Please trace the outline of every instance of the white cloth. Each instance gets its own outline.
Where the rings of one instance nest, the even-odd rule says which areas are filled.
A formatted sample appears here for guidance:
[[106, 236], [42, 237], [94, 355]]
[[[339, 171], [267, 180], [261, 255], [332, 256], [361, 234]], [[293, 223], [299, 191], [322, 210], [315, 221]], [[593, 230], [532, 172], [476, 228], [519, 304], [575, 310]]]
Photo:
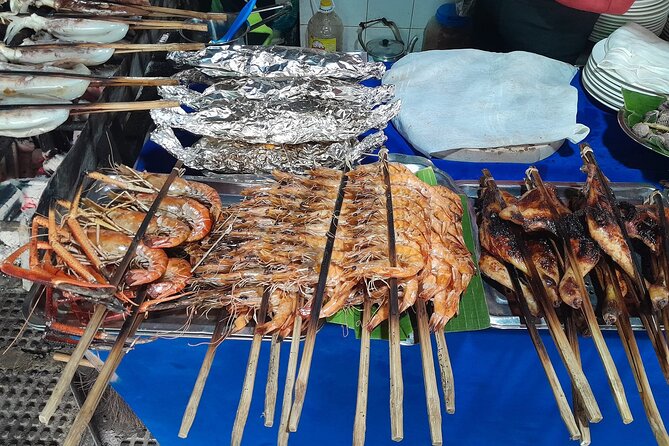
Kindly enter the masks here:
[[615, 73], [627, 83], [641, 87], [647, 90], [665, 94], [669, 93], [669, 42], [664, 41], [645, 28], [635, 23], [628, 23], [614, 32], [606, 39], [604, 58], [599, 62], [598, 67]]
[[576, 123], [578, 92], [570, 83], [577, 71], [574, 66], [528, 52], [494, 53], [470, 49], [429, 51], [409, 54], [398, 61], [383, 77], [383, 84], [395, 84], [397, 98], [401, 99], [402, 105], [400, 113], [393, 121], [399, 132], [418, 150], [427, 155], [440, 156], [451, 150], [465, 148], [487, 148], [514, 145], [548, 143], [568, 138], [573, 142], [579, 142], [587, 136], [589, 129]]

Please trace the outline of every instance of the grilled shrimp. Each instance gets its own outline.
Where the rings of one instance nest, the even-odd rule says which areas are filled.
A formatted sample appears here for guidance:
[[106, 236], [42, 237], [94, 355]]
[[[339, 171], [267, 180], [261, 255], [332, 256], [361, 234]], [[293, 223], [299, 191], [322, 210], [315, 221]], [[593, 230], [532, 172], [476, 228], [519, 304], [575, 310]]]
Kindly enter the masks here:
[[[165, 273], [168, 261], [168, 257], [163, 250], [151, 248], [141, 243], [137, 247], [135, 257], [135, 261], [141, 265], [146, 265], [147, 269], [132, 269], [127, 272], [125, 278], [127, 285], [132, 286], [147, 284], [157, 280]], [[114, 262], [120, 260], [124, 255], [133, 238], [117, 232], [106, 230], [96, 230], [90, 229], [85, 232], [87, 237], [106, 259], [107, 261]]]
[[[144, 237], [145, 244], [152, 248], [168, 248], [177, 247], [187, 240], [191, 233], [189, 225], [175, 218], [172, 218], [166, 215], [159, 215], [151, 220], [148, 228]], [[114, 209], [107, 212], [107, 217], [111, 219], [117, 226], [125, 232], [131, 235], [135, 234], [139, 228], [146, 215], [142, 212], [118, 209]]]
[[192, 276], [191, 271], [191, 267], [188, 261], [178, 258], [169, 258], [164, 275], [160, 280], [151, 284], [148, 289], [148, 295], [155, 299], [163, 299], [167, 297], [175, 295], [183, 290]]
[[[186, 221], [191, 228], [191, 232], [187, 239], [188, 242], [197, 241], [205, 237], [211, 230], [213, 223], [211, 216], [208, 209], [204, 205], [197, 201], [189, 198], [178, 198], [169, 196], [162, 199], [157, 215], [164, 215]], [[137, 201], [148, 207], [155, 201], [156, 194], [138, 194], [136, 197]]]

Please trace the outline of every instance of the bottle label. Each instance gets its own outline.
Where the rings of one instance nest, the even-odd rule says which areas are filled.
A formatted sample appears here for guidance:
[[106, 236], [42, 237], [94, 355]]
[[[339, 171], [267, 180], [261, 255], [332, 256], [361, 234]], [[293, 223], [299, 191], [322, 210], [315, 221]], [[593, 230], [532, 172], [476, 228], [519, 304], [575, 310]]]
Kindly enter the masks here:
[[308, 44], [310, 48], [321, 49], [330, 52], [335, 52], [337, 45], [337, 38], [319, 38], [311, 36], [310, 35]]

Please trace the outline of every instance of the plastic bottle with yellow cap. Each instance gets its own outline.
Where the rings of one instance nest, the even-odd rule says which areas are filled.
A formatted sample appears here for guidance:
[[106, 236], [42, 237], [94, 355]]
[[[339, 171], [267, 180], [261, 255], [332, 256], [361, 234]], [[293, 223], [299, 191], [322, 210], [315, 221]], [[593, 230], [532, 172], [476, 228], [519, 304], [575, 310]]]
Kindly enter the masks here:
[[342, 21], [334, 10], [334, 5], [332, 0], [320, 0], [320, 5], [318, 10], [308, 22], [307, 31], [307, 43], [308, 47], [324, 50], [331, 52], [338, 51], [342, 51], [343, 25]]

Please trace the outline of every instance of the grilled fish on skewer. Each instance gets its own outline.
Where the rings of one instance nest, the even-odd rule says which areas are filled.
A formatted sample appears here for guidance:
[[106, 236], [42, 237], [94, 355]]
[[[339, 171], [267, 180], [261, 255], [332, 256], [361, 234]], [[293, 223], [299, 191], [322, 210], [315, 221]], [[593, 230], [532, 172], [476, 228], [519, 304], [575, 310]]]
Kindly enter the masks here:
[[[492, 255], [484, 251], [483, 250], [479, 262], [479, 266], [481, 273], [503, 286], [509, 290], [513, 290], [513, 285], [506, 266]], [[541, 317], [541, 310], [532, 293], [528, 286], [525, 282], [521, 281], [520, 284], [524, 296], [531, 314], [536, 317]]]
[[558, 307], [561, 302], [558, 292], [558, 285], [560, 278], [557, 255], [554, 250], [548, 239], [539, 236], [528, 238], [527, 242], [528, 250], [532, 260], [536, 266], [546, 290], [548, 296], [553, 306]]
[[[580, 272], [584, 277], [593, 269], [600, 259], [600, 251], [596, 244], [589, 236], [580, 220], [576, 214], [568, 214], [563, 217], [566, 233], [577, 260]], [[586, 296], [581, 295], [573, 266], [569, 265], [565, 271], [559, 285], [559, 291], [562, 301], [575, 308], [580, 308], [582, 301]]]
[[[536, 189], [532, 189], [524, 194], [521, 198], [508, 201], [508, 206], [500, 212], [500, 217], [505, 220], [511, 221], [522, 226], [526, 232], [531, 232], [541, 230], [545, 230], [555, 234], [556, 230], [550, 211], [543, 202], [543, 198], [540, 190]], [[554, 187], [550, 184], [547, 188], [548, 192], [554, 197], [554, 201], [561, 216], [570, 213], [569, 209], [558, 199]]]
[[606, 198], [604, 187], [600, 182], [596, 173], [596, 166], [587, 163], [582, 169], [587, 173], [587, 181], [584, 188], [584, 192], [587, 198], [586, 213], [586, 219], [590, 234], [604, 252], [610, 256], [630, 277], [635, 277], [634, 268], [630, 252], [621, 230], [616, 223], [615, 216]]
[[649, 205], [633, 205], [627, 202], [620, 202], [619, 206], [624, 224], [630, 237], [641, 241], [655, 254], [660, 248], [660, 228], [658, 222], [657, 212], [653, 206]]

